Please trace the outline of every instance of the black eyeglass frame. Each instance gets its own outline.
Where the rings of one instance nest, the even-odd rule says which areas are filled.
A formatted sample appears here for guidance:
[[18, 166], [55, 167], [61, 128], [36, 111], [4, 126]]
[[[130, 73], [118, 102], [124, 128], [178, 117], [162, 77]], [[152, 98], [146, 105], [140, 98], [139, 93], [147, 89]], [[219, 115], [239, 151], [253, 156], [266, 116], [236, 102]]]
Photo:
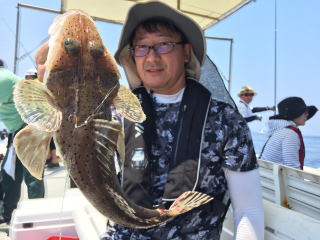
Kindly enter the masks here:
[[[171, 52], [174, 48], [176, 45], [185, 44], [185, 42], [184, 41], [180, 41], [178, 42], [162, 42], [152, 45], [138, 45], [134, 47], [131, 47], [128, 49], [131, 55], [131, 56], [136, 57], [143, 57], [148, 55], [151, 49], [153, 49], [155, 52], [156, 53], [160, 55], [163, 54], [167, 54]], [[137, 49], [138, 48], [142, 48], [147, 49], [146, 53], [145, 54], [140, 56], [141, 55], [135, 55], [135, 49]], [[169, 51], [165, 52], [158, 52], [159, 47], [161, 47], [162, 46], [171, 46], [171, 48]]]

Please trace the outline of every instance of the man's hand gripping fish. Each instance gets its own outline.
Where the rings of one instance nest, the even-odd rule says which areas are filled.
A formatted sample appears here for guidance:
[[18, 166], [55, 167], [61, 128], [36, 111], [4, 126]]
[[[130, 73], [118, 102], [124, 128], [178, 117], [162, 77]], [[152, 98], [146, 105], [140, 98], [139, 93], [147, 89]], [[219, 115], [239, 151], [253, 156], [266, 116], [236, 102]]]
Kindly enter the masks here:
[[125, 118], [131, 121], [140, 122], [144, 121], [145, 117], [138, 100], [129, 89], [119, 85], [119, 74], [114, 60], [103, 44], [93, 20], [86, 14], [77, 10], [72, 10], [56, 18], [49, 30], [50, 35], [48, 56], [45, 64], [46, 70], [44, 77], [44, 82], [24, 80], [17, 83], [14, 93], [14, 99], [17, 108], [23, 119], [28, 125], [16, 135], [14, 145], [18, 156], [26, 168], [37, 178], [41, 180], [49, 147], [50, 140], [53, 136], [57, 147], [63, 158], [70, 175], [87, 199], [106, 217], [119, 224], [133, 228], [146, 228], [158, 225], [172, 217], [181, 214], [212, 200], [210, 196], [197, 192], [185, 192], [173, 203], [169, 210], [161, 209], [152, 210], [138, 206], [126, 199], [122, 192], [116, 174], [114, 162], [114, 156], [117, 149], [118, 136], [122, 130], [121, 124], [111, 120], [111, 104]]

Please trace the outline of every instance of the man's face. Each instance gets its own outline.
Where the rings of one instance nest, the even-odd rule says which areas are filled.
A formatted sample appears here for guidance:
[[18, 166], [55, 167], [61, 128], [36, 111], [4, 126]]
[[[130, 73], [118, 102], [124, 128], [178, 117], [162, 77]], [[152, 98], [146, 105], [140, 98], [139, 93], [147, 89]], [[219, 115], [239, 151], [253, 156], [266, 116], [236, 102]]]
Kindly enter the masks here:
[[241, 100], [248, 104], [249, 104], [253, 99], [254, 94], [252, 93], [245, 93], [246, 94], [242, 94], [240, 97]]
[[[146, 56], [138, 57], [134, 57], [138, 75], [146, 88], [160, 94], [173, 94], [177, 92], [185, 86], [185, 65], [189, 60], [191, 47], [190, 44], [176, 44], [170, 52], [162, 54], [156, 53], [154, 49], [150, 49]], [[132, 42], [132, 47], [143, 45], [152, 46], [160, 43], [175, 42], [181, 42], [181, 36], [177, 33], [173, 33], [165, 28], [160, 26], [158, 32], [150, 33], [140, 27], [135, 31], [135, 36]]]
[[30, 75], [26, 75], [25, 78], [27, 80], [32, 80], [36, 79], [36, 76]]

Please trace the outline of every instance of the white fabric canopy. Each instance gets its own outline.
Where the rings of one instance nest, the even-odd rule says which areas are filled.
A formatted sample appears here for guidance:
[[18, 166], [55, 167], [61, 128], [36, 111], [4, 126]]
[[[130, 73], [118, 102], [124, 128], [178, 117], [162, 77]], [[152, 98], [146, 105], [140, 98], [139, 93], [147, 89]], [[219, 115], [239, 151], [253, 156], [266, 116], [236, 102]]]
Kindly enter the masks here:
[[[195, 20], [204, 30], [224, 19], [238, 10], [254, 0], [160, 0], [162, 1], [186, 14]], [[86, 12], [94, 18], [98, 20], [122, 24], [124, 22], [128, 9], [137, 2], [146, 2], [146, 0], [62, 0], [62, 10], [63, 12], [70, 9], [80, 9]]]

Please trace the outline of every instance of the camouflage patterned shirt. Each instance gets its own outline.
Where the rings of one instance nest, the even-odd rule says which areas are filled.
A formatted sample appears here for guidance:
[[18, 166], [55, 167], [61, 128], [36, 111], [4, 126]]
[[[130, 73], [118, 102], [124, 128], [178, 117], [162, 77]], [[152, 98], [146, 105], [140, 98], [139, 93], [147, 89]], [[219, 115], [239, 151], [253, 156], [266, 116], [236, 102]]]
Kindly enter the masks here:
[[[218, 196], [226, 198], [227, 184], [225, 176], [222, 168], [227, 168], [234, 171], [248, 171], [258, 167], [250, 133], [246, 123], [239, 113], [230, 106], [224, 103], [211, 100], [210, 107], [205, 126], [201, 156], [200, 177], [196, 190], [210, 195], [216, 197]], [[157, 227], [146, 229], [131, 229], [115, 224], [110, 224], [108, 231], [103, 239], [129, 240], [187, 240], [191, 239], [204, 240], [214, 240], [220, 238], [226, 205], [221, 202], [219, 207], [214, 208], [209, 204], [207, 204], [176, 217]], [[155, 103], [157, 135], [157, 141], [152, 147], [151, 165], [153, 182], [151, 182], [151, 191], [155, 204], [160, 203], [168, 173], [168, 169], [174, 141], [173, 130], [177, 122], [180, 103], [165, 104]]]

